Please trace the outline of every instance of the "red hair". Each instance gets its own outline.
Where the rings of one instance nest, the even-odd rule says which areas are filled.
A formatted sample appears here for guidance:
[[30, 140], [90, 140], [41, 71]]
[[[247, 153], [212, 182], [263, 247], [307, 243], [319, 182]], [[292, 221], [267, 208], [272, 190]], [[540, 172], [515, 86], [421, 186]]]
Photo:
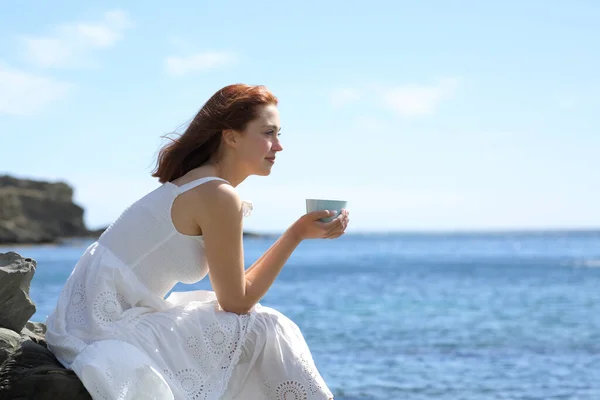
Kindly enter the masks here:
[[161, 183], [170, 182], [184, 175], [189, 171], [206, 163], [219, 149], [223, 130], [229, 129], [243, 131], [248, 123], [257, 117], [256, 110], [258, 106], [267, 105], [278, 105], [278, 99], [264, 86], [260, 85], [254, 86], [243, 84], [233, 84], [225, 87], [216, 92], [201, 108], [183, 134], [174, 139], [160, 150], [157, 161], [157, 166], [152, 176], [157, 177]]

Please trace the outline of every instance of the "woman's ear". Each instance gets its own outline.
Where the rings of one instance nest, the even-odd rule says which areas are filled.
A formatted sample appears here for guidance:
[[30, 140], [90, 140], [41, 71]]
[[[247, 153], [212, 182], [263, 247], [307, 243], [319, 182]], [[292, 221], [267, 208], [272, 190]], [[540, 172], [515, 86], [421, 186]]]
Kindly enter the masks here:
[[232, 147], [236, 147], [239, 142], [238, 139], [238, 135], [236, 131], [232, 129], [227, 129], [222, 131], [223, 140], [224, 140], [226, 144]]

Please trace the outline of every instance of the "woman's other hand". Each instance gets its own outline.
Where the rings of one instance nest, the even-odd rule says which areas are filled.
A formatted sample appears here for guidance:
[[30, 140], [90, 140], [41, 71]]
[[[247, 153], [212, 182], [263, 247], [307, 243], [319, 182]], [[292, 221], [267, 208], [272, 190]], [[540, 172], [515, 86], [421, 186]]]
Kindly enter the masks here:
[[349, 212], [343, 209], [339, 215], [330, 222], [321, 222], [320, 219], [330, 217], [336, 214], [336, 211], [317, 211], [305, 214], [296, 221], [288, 230], [299, 240], [312, 239], [334, 239], [339, 237], [344, 234], [349, 222]]

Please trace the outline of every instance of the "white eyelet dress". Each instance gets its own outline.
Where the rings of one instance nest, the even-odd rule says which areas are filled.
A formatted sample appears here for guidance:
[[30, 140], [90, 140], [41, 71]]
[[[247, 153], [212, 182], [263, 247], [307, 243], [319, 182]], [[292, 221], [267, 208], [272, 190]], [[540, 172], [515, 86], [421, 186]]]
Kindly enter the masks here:
[[[147, 400], [246, 399], [250, 400], [269, 399], [288, 400], [329, 399], [333, 397], [316, 368], [304, 338], [296, 324], [276, 310], [257, 304], [246, 316], [222, 311], [213, 291], [174, 292], [164, 299], [177, 282], [195, 283], [207, 276], [208, 268], [201, 237], [183, 235], [176, 230], [171, 220], [171, 206], [178, 195], [205, 182], [221, 178], [209, 177], [179, 187], [171, 183], [165, 183], [133, 204], [84, 252], [64, 286], [54, 311], [48, 316], [46, 337], [49, 348], [63, 365], [76, 373], [94, 399]], [[246, 211], [251, 212], [251, 205], [245, 203]]]

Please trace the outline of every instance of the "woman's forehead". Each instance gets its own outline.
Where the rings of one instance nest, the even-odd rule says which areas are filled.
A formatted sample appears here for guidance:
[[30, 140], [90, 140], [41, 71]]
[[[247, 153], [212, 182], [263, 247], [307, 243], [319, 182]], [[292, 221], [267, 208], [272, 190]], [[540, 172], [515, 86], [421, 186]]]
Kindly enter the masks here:
[[272, 105], [264, 106], [257, 110], [257, 116], [256, 120], [262, 125], [272, 125], [279, 126], [280, 122], [279, 117], [279, 112], [277, 108]]

